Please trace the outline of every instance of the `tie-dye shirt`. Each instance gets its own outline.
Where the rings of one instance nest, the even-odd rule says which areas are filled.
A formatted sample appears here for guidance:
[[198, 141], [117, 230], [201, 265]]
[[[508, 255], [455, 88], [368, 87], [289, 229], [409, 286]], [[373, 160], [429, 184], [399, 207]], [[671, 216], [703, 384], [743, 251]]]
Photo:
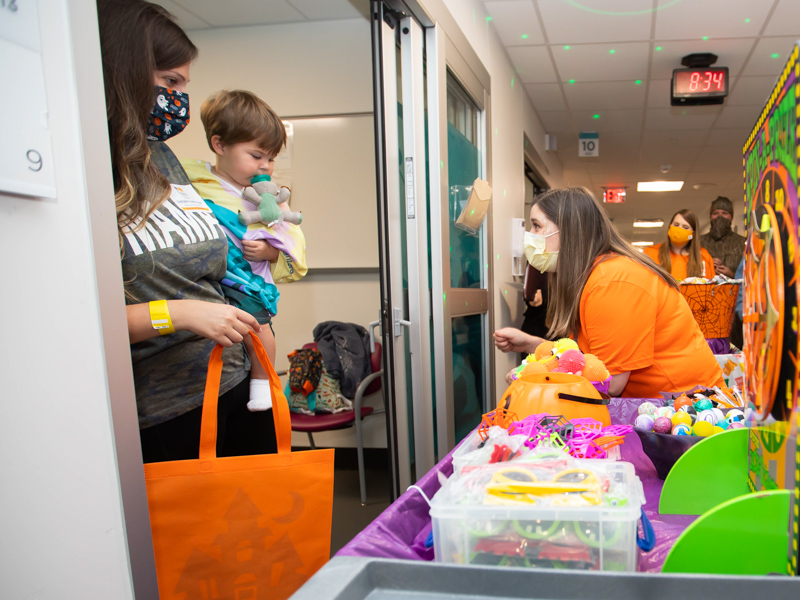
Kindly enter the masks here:
[[[258, 223], [246, 227], [238, 223], [238, 211], [257, 211], [257, 207], [242, 197], [242, 189], [233, 186], [212, 173], [210, 163], [202, 160], [181, 160], [182, 164], [192, 184], [201, 197], [212, 202], [216, 205], [214, 209], [230, 241], [229, 271], [240, 268], [241, 264], [235, 264], [238, 256], [241, 256], [241, 240], [266, 240], [280, 253], [277, 262], [261, 261], [247, 261], [258, 282], [262, 279], [269, 284], [296, 281], [306, 275], [307, 269], [305, 253], [305, 239], [300, 227], [294, 224], [283, 222], [271, 227]], [[224, 211], [218, 211], [216, 207], [220, 207]], [[222, 213], [227, 213], [227, 219]]]
[[[127, 305], [163, 299], [188, 299], [225, 304], [220, 283], [226, 267], [227, 241], [215, 217], [203, 200], [195, 193], [176, 157], [163, 142], [150, 142], [152, 159], [173, 186], [172, 194], [148, 218], [144, 228], [134, 231], [135, 225], [123, 230], [124, 253], [122, 263]], [[132, 344], [131, 349], [140, 428], [145, 428], [165, 422], [202, 405], [209, 357], [216, 342], [184, 330]], [[249, 364], [242, 344], [224, 350], [220, 393], [224, 394], [246, 378]]]

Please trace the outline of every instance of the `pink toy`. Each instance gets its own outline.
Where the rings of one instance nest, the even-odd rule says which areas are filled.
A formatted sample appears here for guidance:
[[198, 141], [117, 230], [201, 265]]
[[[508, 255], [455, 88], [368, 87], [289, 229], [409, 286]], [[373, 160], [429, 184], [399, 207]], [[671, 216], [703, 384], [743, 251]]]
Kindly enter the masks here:
[[583, 353], [578, 350], [572, 349], [564, 351], [560, 356], [557, 367], [551, 370], [554, 372], [568, 373], [580, 375], [585, 366], [586, 362]]

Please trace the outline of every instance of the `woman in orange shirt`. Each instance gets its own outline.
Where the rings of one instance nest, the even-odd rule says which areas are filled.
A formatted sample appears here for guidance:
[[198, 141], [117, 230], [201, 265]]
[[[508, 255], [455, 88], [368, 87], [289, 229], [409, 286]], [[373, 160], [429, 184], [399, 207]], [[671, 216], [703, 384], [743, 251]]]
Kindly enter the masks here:
[[[548, 315], [551, 338], [573, 336], [583, 352], [593, 354], [603, 361], [612, 376], [610, 391], [613, 396], [658, 397], [659, 392], [685, 391], [697, 385], [710, 386], [723, 384], [722, 373], [673, 277], [648, 257], [634, 249], [618, 232], [591, 193], [581, 187], [550, 191], [536, 198], [531, 211], [531, 231], [525, 235], [525, 252], [530, 264], [541, 271], [550, 273]], [[542, 339], [513, 328], [505, 328], [494, 332], [495, 345], [503, 352], [533, 352]]]
[[697, 229], [697, 219], [694, 213], [687, 209], [683, 209], [673, 215], [664, 242], [644, 249], [644, 252], [673, 276], [678, 282], [690, 277], [704, 277], [710, 279], [714, 277], [715, 273], [713, 259], [707, 250], [701, 246], [699, 237], [696, 233]]

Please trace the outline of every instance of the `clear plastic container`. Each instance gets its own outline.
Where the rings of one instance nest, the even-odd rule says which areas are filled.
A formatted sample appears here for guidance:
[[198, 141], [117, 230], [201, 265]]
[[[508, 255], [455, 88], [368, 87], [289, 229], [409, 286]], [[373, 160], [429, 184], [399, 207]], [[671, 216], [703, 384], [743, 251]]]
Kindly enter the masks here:
[[[431, 513], [436, 561], [446, 563], [617, 571], [635, 571], [637, 564], [637, 526], [644, 500], [643, 488], [630, 463], [604, 460], [574, 460], [561, 471], [581, 469], [594, 471], [604, 483], [603, 503], [591, 506], [562, 506], [564, 495], [537, 495], [531, 504], [487, 504], [475, 500], [481, 496], [479, 482], [465, 482], [466, 476], [449, 479], [432, 500]], [[493, 473], [509, 469], [510, 465], [488, 465], [486, 478], [492, 477]], [[464, 495], [464, 485], [474, 488]], [[513, 464], [514, 468], [525, 468], [524, 464]]]

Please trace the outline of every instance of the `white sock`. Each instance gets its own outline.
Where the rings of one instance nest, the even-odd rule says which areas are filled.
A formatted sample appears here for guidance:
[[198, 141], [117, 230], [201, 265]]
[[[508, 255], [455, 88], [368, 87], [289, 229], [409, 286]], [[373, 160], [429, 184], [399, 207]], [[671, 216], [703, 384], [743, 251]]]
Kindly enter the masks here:
[[270, 381], [265, 379], [250, 379], [250, 399], [247, 405], [248, 409], [253, 412], [260, 411], [264, 411], [272, 408], [272, 401]]

